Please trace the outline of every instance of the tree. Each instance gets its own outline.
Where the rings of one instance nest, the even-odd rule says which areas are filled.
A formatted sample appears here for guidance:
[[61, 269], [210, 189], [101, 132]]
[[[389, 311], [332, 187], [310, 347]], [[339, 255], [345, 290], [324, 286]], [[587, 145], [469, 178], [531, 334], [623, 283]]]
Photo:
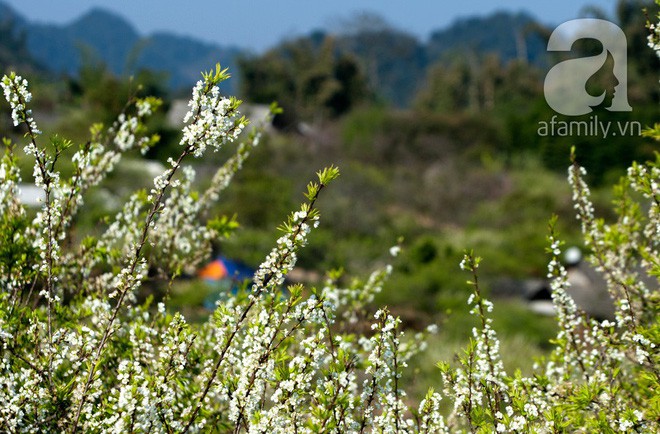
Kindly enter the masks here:
[[338, 48], [343, 52], [348, 53], [358, 59], [364, 70], [371, 88], [382, 99], [388, 103], [398, 107], [404, 107], [408, 105], [416, 92], [423, 77], [426, 66], [426, 53], [424, 47], [413, 35], [394, 28], [379, 16], [371, 14], [363, 14], [353, 18], [346, 27], [351, 31], [338, 35], [337, 40]]
[[332, 36], [316, 33], [307, 38], [302, 38], [283, 43], [260, 56], [240, 59], [242, 95], [245, 99], [257, 103], [270, 103], [277, 100], [284, 110], [284, 123], [290, 125], [299, 119], [311, 121], [340, 116], [366, 100], [369, 95], [365, 78], [359, 65], [355, 58], [337, 50], [335, 40]]

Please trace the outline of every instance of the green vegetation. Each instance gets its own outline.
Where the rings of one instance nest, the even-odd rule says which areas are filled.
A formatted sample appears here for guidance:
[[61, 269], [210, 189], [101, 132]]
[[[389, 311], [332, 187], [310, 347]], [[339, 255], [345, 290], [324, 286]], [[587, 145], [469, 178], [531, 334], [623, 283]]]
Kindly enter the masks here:
[[[507, 37], [472, 43], [475, 50], [462, 55], [451, 51], [449, 35], [435, 34], [428, 49], [373, 15], [360, 17], [342, 34], [314, 33], [308, 37], [284, 42], [262, 55], [242, 58], [239, 81], [246, 101], [265, 104], [277, 100], [284, 109], [275, 122], [284, 129], [266, 136], [245, 163], [234, 186], [209, 213], [236, 216], [241, 226], [231, 238], [213, 247], [216, 251], [255, 267], [274, 236], [274, 228], [294, 204], [302, 183], [319, 167], [338, 163], [345, 174], [328, 196], [327, 217], [300, 258], [299, 266], [318, 279], [328, 269], [341, 267], [360, 274], [385, 258], [390, 247], [402, 240], [403, 251], [380, 301], [403, 311], [412, 309], [440, 316], [464, 302], [466, 296], [455, 268], [464, 246], [469, 244], [489, 259], [481, 270], [485, 290], [497, 293], [502, 285], [530, 278], [545, 278], [544, 224], [553, 213], [561, 216], [559, 228], [571, 244], [580, 244], [568, 188], [563, 181], [570, 147], [575, 145], [578, 158], [589, 168], [590, 181], [606, 187], [596, 193], [597, 204], [605, 205], [610, 199], [607, 186], [631, 161], [651, 157], [654, 145], [627, 137], [609, 137], [605, 147], [599, 137], [541, 137], [537, 125], [553, 116], [542, 96], [543, 65], [535, 40], [548, 35], [527, 17], [502, 14], [487, 18]], [[173, 106], [165, 75], [144, 70], [128, 81], [118, 76], [91, 54], [75, 79], [56, 80], [34, 71], [36, 90], [35, 110], [47, 120], [40, 125], [47, 134], [55, 131], [75, 141], [84, 142], [88, 124], [110, 124], [129, 98], [155, 94], [164, 101], [162, 110], [148, 121], [148, 126], [161, 140], [145, 154], [163, 164], [175, 152], [179, 138], [175, 125], [168, 124], [163, 113]], [[645, 92], [657, 79], [657, 58], [646, 48], [646, 33], [639, 31], [645, 19], [637, 4], [622, 2], [615, 18], [628, 33], [631, 113], [596, 112], [601, 119], [614, 122], [633, 120], [649, 126], [658, 115], [658, 92]], [[128, 164], [96, 189], [81, 220], [85, 233], [95, 233], [101, 216], [114, 210], [131, 193], [124, 180], [131, 177], [131, 187], [148, 185], [153, 176]], [[511, 45], [505, 29], [520, 29], [536, 59], [528, 63], [510, 52], [488, 53], [488, 49]], [[230, 154], [222, 150], [195, 164], [201, 174], [208, 174]], [[395, 84], [404, 78], [383, 75], [384, 69], [403, 70], [396, 62], [406, 63], [406, 88]], [[413, 58], [426, 48], [438, 62], [430, 66]], [[25, 58], [25, 37], [15, 41], [16, 58]], [[398, 99], [387, 88], [404, 89], [408, 99], [387, 103]], [[596, 93], [608, 74], [599, 74], [590, 83]], [[23, 177], [29, 178], [32, 167], [19, 157]], [[195, 181], [198, 189], [208, 186], [209, 179], [202, 175]], [[135, 151], [127, 155], [138, 168], [142, 157]], [[582, 44], [576, 48], [586, 53], [595, 48]], [[457, 23], [459, 30], [472, 22]], [[73, 149], [63, 153], [70, 159]]]
[[[21, 177], [15, 145], [7, 138], [0, 166], [0, 237], [0, 353], [1, 401], [0, 426], [5, 431], [128, 432], [381, 432], [407, 433], [579, 431], [658, 432], [657, 396], [660, 332], [657, 278], [660, 273], [657, 234], [660, 223], [660, 160], [632, 165], [615, 190], [613, 224], [597, 217], [583, 168], [572, 158], [568, 181], [589, 259], [604, 274], [615, 308], [615, 321], [597, 321], [580, 310], [569, 294], [569, 277], [559, 258], [563, 244], [556, 235], [558, 216], [550, 219], [546, 250], [556, 329], [515, 302], [500, 303], [497, 309], [482, 289], [481, 258], [466, 250], [459, 265], [468, 277], [470, 317], [452, 315], [452, 301], [443, 299], [446, 316], [439, 338], [436, 324], [407, 336], [418, 327], [421, 308], [408, 317], [381, 307], [373, 313], [373, 302], [394, 270], [387, 263], [364, 278], [347, 279], [341, 270], [330, 271], [321, 284], [286, 284], [297, 268], [299, 255], [320, 223], [321, 197], [341, 174], [335, 166], [326, 166], [306, 188], [302, 204], [279, 225], [280, 236], [248, 282], [222, 294], [208, 316], [193, 310], [209, 292], [180, 276], [203, 262], [213, 244], [229, 238], [238, 227], [233, 217], [209, 217], [209, 211], [261, 138], [259, 129], [241, 135], [248, 122], [238, 111], [241, 101], [221, 96], [218, 84], [229, 77], [219, 64], [194, 87], [177, 157], [154, 180], [151, 189], [135, 191], [99, 232], [80, 240], [77, 217], [88, 193], [111, 172], [124, 154], [153, 146], [156, 141], [145, 128], [145, 120], [161, 105], [157, 97], [134, 98], [109, 129], [93, 126], [90, 141], [80, 146], [68, 162], [70, 173], [60, 171], [63, 153], [74, 147], [73, 142], [54, 135], [42, 146], [42, 134], [28, 106], [32, 99], [26, 80], [12, 72], [1, 80], [14, 125], [26, 129], [24, 153], [34, 159], [35, 184], [44, 191], [43, 205], [32, 219], [19, 197]], [[233, 150], [202, 191], [192, 185], [197, 171], [187, 162], [218, 149]], [[433, 238], [420, 240], [403, 266], [421, 267], [411, 272], [424, 276], [423, 266], [442, 256]], [[429, 357], [443, 357], [433, 372], [427, 360], [411, 360], [431, 342]], [[452, 362], [445, 360], [460, 339], [470, 339]], [[655, 128], [645, 134], [660, 141]], [[396, 256], [401, 246], [392, 246], [389, 254]], [[652, 45], [660, 47], [658, 33]]]
[[[452, 413], [454, 427], [523, 431], [533, 426], [599, 429], [616, 422], [620, 430], [657, 427], [657, 353], [657, 294], [632, 272], [641, 266], [648, 276], [657, 275], [657, 162], [634, 166], [612, 194], [610, 185], [634, 162], [651, 159], [657, 149], [658, 125], [640, 137], [555, 137], [539, 135], [539, 124], [555, 116], [543, 99], [544, 62], [474, 50], [463, 56], [442, 47], [436, 34], [436, 64], [414, 38], [372, 18], [349, 33], [334, 35], [321, 33], [282, 43], [262, 55], [240, 58], [240, 86], [246, 102], [267, 104], [277, 99], [284, 109], [266, 133], [241, 133], [247, 122], [237, 114], [241, 101], [222, 97], [219, 86], [228, 76], [225, 69], [205, 74], [183, 131], [164, 115], [177, 102], [165, 75], [144, 69], [128, 79], [90, 54], [74, 77], [52, 77], [27, 56], [25, 40], [9, 25], [0, 29], [12, 41], [0, 50], [0, 66], [24, 69], [36, 92], [28, 113], [15, 100], [1, 110], [0, 134], [10, 137], [3, 161], [3, 213], [0, 222], [0, 277], [4, 286], [0, 335], [15, 363], [9, 369], [24, 369], [36, 376], [45, 404], [33, 396], [16, 395], [45, 412], [24, 419], [71, 431], [112, 427], [115, 410], [131, 430], [136, 415], [167, 430], [234, 426], [237, 432], [264, 421], [299, 417], [287, 407], [297, 398], [283, 384], [305, 375], [357, 374], [397, 378], [422, 336], [398, 338], [399, 321], [410, 336], [438, 322], [440, 333], [428, 336], [429, 352], [412, 360], [404, 378], [412, 405], [439, 399], [427, 389], [442, 379], [447, 397], [459, 405], [418, 410], [428, 416]], [[628, 35], [631, 113], [611, 113], [599, 106], [594, 113], [603, 121], [651, 126], [658, 117], [658, 57], [648, 50], [641, 3], [621, 1], [617, 19]], [[618, 323], [598, 323], [580, 314], [563, 295], [566, 287], [555, 230], [568, 245], [581, 245], [610, 278], [610, 292], [618, 303]], [[397, 381], [351, 394], [340, 383], [330, 385], [354, 423], [397, 424], [413, 410], [402, 411]], [[257, 269], [253, 284], [226, 288], [214, 313], [202, 306], [214, 289], [195, 278], [197, 270], [217, 251]], [[559, 321], [533, 314], [519, 298], [525, 279], [545, 279], [552, 272]], [[25, 209], [16, 201], [14, 183], [34, 178], [48, 198], [41, 209]], [[330, 425], [331, 392], [296, 383], [292, 386]], [[126, 405], [122, 397], [153, 388], [159, 418]], [[607, 64], [587, 85], [596, 94], [612, 86]], [[543, 38], [545, 32], [520, 16], [512, 22], [528, 31], [525, 37]], [[373, 419], [373, 401], [391, 409], [395, 422]], [[8, 95], [21, 95], [22, 83], [12, 74], [4, 80]], [[282, 408], [270, 405], [255, 384], [282, 399]], [[221, 390], [210, 408], [202, 406], [213, 385]], [[548, 269], [547, 221], [554, 215]], [[599, 49], [587, 43], [574, 48], [582, 56]], [[323, 353], [324, 364], [310, 354], [310, 341]], [[317, 199], [322, 189], [323, 217], [318, 228]], [[182, 397], [180, 406], [166, 402], [169, 392]], [[237, 359], [253, 362], [244, 372], [237, 371]], [[176, 384], [167, 383], [172, 368], [181, 373]], [[302, 418], [308, 430], [320, 429], [315, 420]], [[571, 186], [564, 180], [572, 153]], [[485, 261], [464, 253], [470, 245]], [[303, 204], [294, 214], [301, 192], [307, 191]], [[438, 372], [433, 363], [452, 360]], [[45, 134], [34, 132], [32, 115]], [[260, 336], [260, 348], [245, 349]], [[30, 320], [41, 327], [29, 335]], [[566, 395], [548, 391], [551, 383]], [[25, 388], [24, 377], [11, 387]], [[497, 299], [494, 312], [486, 297]], [[205, 109], [214, 122], [205, 125]], [[480, 396], [466, 398], [466, 388]], [[103, 324], [91, 333], [88, 324]], [[387, 254], [402, 249], [395, 260]], [[575, 160], [589, 169], [584, 175]]]

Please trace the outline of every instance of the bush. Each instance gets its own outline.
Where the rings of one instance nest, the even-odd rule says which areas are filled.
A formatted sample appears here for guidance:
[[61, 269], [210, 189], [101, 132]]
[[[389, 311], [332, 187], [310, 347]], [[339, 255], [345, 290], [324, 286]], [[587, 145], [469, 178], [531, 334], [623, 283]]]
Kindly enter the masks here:
[[[477, 273], [480, 259], [468, 252], [460, 266], [470, 274], [472, 293], [468, 303], [478, 323], [457, 367], [440, 364], [441, 393], [431, 390], [417, 407], [406, 397], [402, 374], [410, 358], [423, 347], [423, 333], [407, 338], [386, 308], [371, 315], [369, 305], [391, 271], [390, 265], [340, 288], [338, 272], [330, 273], [322, 286], [306, 288], [300, 285], [282, 286], [309, 234], [319, 223], [318, 197], [340, 173], [333, 167], [322, 170], [307, 189], [305, 202], [281, 226], [282, 234], [253, 277], [237, 294], [221, 301], [205, 323], [190, 325], [180, 313], [168, 311], [167, 287], [188, 268], [207, 258], [212, 242], [231, 233], [235, 225], [232, 219], [206, 217], [209, 204], [216, 200], [260, 138], [256, 130], [244, 138], [204, 192], [193, 191], [194, 170], [184, 162], [235, 141], [248, 122], [237, 113], [241, 102], [220, 96], [218, 85], [227, 75], [218, 67], [195, 85], [181, 141], [181, 153], [154, 182], [152, 190], [135, 192], [100, 236], [75, 240], [75, 214], [81, 209], [85, 192], [112, 170], [125, 151], [153, 144], [142, 124], [159, 102], [152, 98], [136, 99], [109, 129], [93, 128], [91, 140], [74, 154], [72, 176], [60, 177], [58, 156], [72, 143], [55, 137], [48, 146], [40, 146], [41, 135], [27, 106], [31, 97], [25, 81], [12, 73], [1, 82], [16, 125], [26, 128], [26, 153], [34, 158], [34, 182], [44, 190], [45, 202], [33, 220], [18, 199], [19, 172], [11, 143], [0, 164], [0, 355], [0, 428], [8, 432], [494, 432], [656, 432], [660, 431], [659, 300], [657, 289], [645, 286], [646, 277], [660, 275], [660, 161], [633, 165], [618, 189], [617, 221], [610, 225], [595, 218], [582, 168], [575, 164], [569, 169], [575, 204], [592, 261], [604, 274], [617, 305], [616, 321], [599, 323], [585, 316], [566, 294], [566, 273], [559, 262], [560, 244], [551, 224], [549, 247], [553, 297], [560, 329], [550, 358], [539, 361], [533, 376], [505, 373], [490, 313], [494, 306], [482, 296]], [[146, 286], [156, 287], [155, 297], [140, 298]]]

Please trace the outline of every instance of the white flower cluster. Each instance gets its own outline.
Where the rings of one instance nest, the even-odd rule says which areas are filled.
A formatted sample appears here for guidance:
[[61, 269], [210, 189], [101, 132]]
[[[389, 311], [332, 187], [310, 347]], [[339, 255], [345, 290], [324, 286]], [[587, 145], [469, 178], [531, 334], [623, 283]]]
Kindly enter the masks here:
[[648, 28], [650, 33], [647, 37], [648, 42], [648, 46], [660, 57], [660, 23], [649, 23]]
[[316, 228], [319, 222], [318, 215], [311, 213], [307, 206], [303, 206], [300, 211], [294, 212], [290, 218], [288, 224], [284, 226], [285, 233], [277, 241], [277, 246], [273, 248], [265, 260], [259, 267], [255, 273], [252, 287], [254, 292], [258, 293], [271, 290], [280, 286], [284, 283], [285, 276], [293, 269], [297, 261], [297, 250], [307, 244], [307, 237], [311, 229], [310, 223]]
[[120, 150], [124, 151], [133, 147], [135, 140], [135, 136], [134, 134], [138, 127], [139, 123], [137, 117], [131, 116], [127, 117], [125, 114], [121, 114], [118, 119], [119, 126], [116, 133], [114, 143]]
[[[37, 159], [35, 177], [46, 193], [45, 205], [31, 222], [17, 200], [18, 165], [10, 150], [0, 161], [0, 228], [17, 252], [0, 255], [0, 432], [131, 432], [340, 433], [557, 432], [660, 432], [660, 413], [653, 403], [657, 395], [660, 362], [657, 315], [657, 288], [641, 282], [659, 270], [659, 162], [633, 166], [628, 174], [628, 187], [648, 202], [640, 207], [618, 198], [619, 220], [608, 225], [595, 218], [582, 168], [574, 165], [570, 174], [577, 211], [593, 261], [605, 275], [617, 307], [617, 321], [598, 322], [586, 317], [567, 294], [567, 273], [559, 260], [561, 244], [552, 232], [548, 272], [559, 325], [555, 349], [547, 360], [539, 362], [532, 376], [507, 375], [502, 363], [498, 338], [490, 317], [494, 306], [480, 294], [477, 272], [480, 260], [467, 253], [460, 266], [471, 274], [473, 293], [467, 302], [479, 322], [457, 369], [441, 363], [442, 394], [430, 389], [419, 405], [406, 394], [402, 374], [412, 356], [423, 348], [424, 332], [409, 337], [399, 330], [400, 320], [384, 309], [377, 310], [371, 331], [360, 327], [372, 321], [371, 303], [393, 269], [388, 264], [363, 280], [353, 279], [347, 288], [339, 287], [340, 272], [331, 272], [322, 287], [282, 286], [318, 217], [315, 205], [320, 190], [339, 173], [333, 168], [319, 173], [320, 184], [309, 184], [306, 203], [283, 224], [283, 235], [254, 276], [253, 286], [219, 301], [208, 322], [188, 324], [180, 313], [171, 314], [167, 299], [138, 303], [141, 287], [150, 266], [177, 267], [202, 257], [197, 251], [214, 235], [198, 220], [229, 182], [259, 138], [255, 133], [215, 174], [211, 186], [200, 198], [192, 192], [195, 174], [181, 160], [232, 139], [245, 123], [236, 117], [237, 102], [220, 97], [216, 84], [223, 74], [206, 75], [192, 100], [184, 152], [155, 183], [150, 193], [134, 193], [102, 236], [77, 244], [71, 235], [84, 190], [97, 183], [113, 168], [126, 148], [140, 146], [141, 119], [154, 109], [152, 100], [136, 101], [137, 116], [121, 116], [104, 141], [98, 136], [74, 155], [74, 176], [61, 180], [52, 156], [35, 145], [33, 131], [26, 151]], [[23, 79], [2, 79], [19, 121], [30, 123], [24, 104], [29, 99]]]
[[[14, 249], [21, 244], [25, 246], [31, 244], [31, 240], [25, 236], [18, 223], [28, 221], [26, 211], [19, 199], [19, 185], [21, 178], [16, 158], [13, 154], [13, 147], [9, 147], [6, 152], [0, 159], [0, 221], [11, 223], [9, 227], [0, 229], [6, 231], [3, 238], [14, 245]], [[5, 295], [15, 297], [22, 288], [28, 284], [29, 278], [18, 270], [16, 264], [16, 259], [20, 260], [20, 257], [13, 260], [0, 261], [0, 287]]]
[[218, 200], [221, 192], [228, 187], [236, 173], [241, 169], [244, 162], [249, 155], [250, 149], [258, 145], [260, 137], [260, 133], [256, 133], [253, 137], [246, 142], [242, 142], [239, 146], [234, 156], [233, 156], [218, 169], [212, 178], [210, 185], [200, 200], [202, 207], [207, 208]]
[[467, 350], [465, 356], [461, 361], [461, 367], [452, 372], [448, 369], [444, 369], [443, 376], [445, 383], [445, 393], [454, 397], [454, 403], [452, 412], [449, 416], [449, 420], [457, 420], [464, 414], [468, 421], [468, 425], [473, 426], [472, 415], [475, 409], [484, 407], [489, 409], [497, 433], [513, 429], [501, 414], [500, 409], [510, 403], [508, 379], [500, 356], [500, 344], [495, 331], [492, 327], [492, 320], [489, 316], [493, 309], [493, 304], [482, 297], [479, 285], [476, 279], [476, 273], [480, 259], [473, 257], [472, 253], [466, 253], [461, 263], [461, 268], [472, 273], [475, 280], [471, 282], [474, 290], [468, 299], [468, 305], [472, 306], [470, 313], [476, 316], [480, 321], [481, 325], [472, 329], [473, 340]]
[[577, 211], [578, 219], [581, 221], [583, 233], [591, 233], [598, 234], [589, 224], [594, 221], [594, 206], [590, 199], [590, 191], [588, 186], [583, 177], [586, 175], [586, 169], [583, 167], [574, 165], [569, 168], [568, 174], [568, 179], [573, 191], [573, 199], [574, 207]]
[[236, 139], [247, 123], [244, 118], [240, 118], [237, 109], [238, 101], [222, 97], [218, 86], [207, 81], [199, 80], [193, 89], [193, 96], [189, 103], [190, 109], [183, 119], [186, 124], [183, 130], [183, 135], [180, 144], [192, 150], [194, 156], [199, 157], [203, 155], [207, 147], [217, 150], [223, 145]]
[[[302, 326], [311, 327], [322, 325], [324, 302], [312, 296], [303, 302], [295, 296], [287, 302], [283, 313], [263, 310], [248, 326], [248, 330], [241, 351], [242, 364], [237, 376], [237, 387], [231, 397], [229, 418], [237, 424], [241, 420], [252, 426], [247, 430], [259, 432], [266, 427], [278, 427], [280, 432], [293, 424], [302, 426], [303, 416], [289, 410], [305, 405], [306, 398], [311, 392], [315, 373], [327, 362], [326, 331], [324, 327], [319, 327], [315, 334], [299, 333]], [[264, 364], [259, 360], [272, 359], [268, 355], [281, 351], [281, 345], [286, 341], [288, 336], [297, 336], [298, 342], [287, 363], [281, 367], [282, 377], [278, 379], [275, 364]], [[263, 393], [270, 385], [273, 387], [269, 400], [274, 404], [254, 425], [251, 416], [259, 406]]]
[[431, 389], [423, 401], [421, 401], [418, 412], [421, 416], [420, 433], [429, 433], [448, 434], [449, 432], [448, 428], [442, 415], [441, 408], [442, 395]]
[[[120, 265], [123, 258], [129, 257], [135, 250], [140, 239], [141, 231], [140, 223], [143, 221], [146, 204], [146, 201], [142, 194], [135, 193], [126, 202], [122, 210], [115, 216], [114, 220], [108, 227], [101, 237], [97, 248], [110, 251], [115, 250], [121, 253], [110, 258], [112, 265]], [[94, 258], [98, 261], [102, 258]]]
[[171, 184], [170, 193], [163, 205], [152, 228], [150, 241], [154, 247], [152, 260], [165, 270], [173, 271], [179, 269], [185, 270], [194, 269], [200, 261], [208, 257], [210, 250], [209, 242], [212, 238], [210, 231], [207, 227], [198, 223], [202, 204], [197, 198], [190, 194], [195, 177], [195, 172], [193, 168], [185, 165], [182, 169], [182, 179], [178, 179]]
[[381, 292], [384, 284], [392, 271], [391, 265], [388, 265], [383, 268], [373, 271], [365, 283], [357, 281], [349, 288], [339, 288], [330, 280], [328, 280], [322, 290], [323, 297], [328, 300], [341, 312], [341, 316], [351, 324], [357, 324], [361, 319], [365, 319], [364, 313], [367, 307], [373, 302], [375, 295]]
[[31, 101], [32, 95], [28, 90], [28, 84], [27, 80], [13, 73], [8, 76], [6, 74], [0, 82], [0, 86], [3, 88], [4, 96], [10, 105], [12, 111], [11, 116], [15, 127], [22, 123], [26, 124], [29, 130], [30, 135], [34, 137], [36, 135], [41, 134], [32, 116], [32, 111], [25, 106]]
[[376, 312], [374, 318], [379, 322], [372, 324], [372, 329], [377, 332], [371, 339], [372, 350], [368, 358], [368, 365], [365, 372], [368, 376], [364, 381], [361, 400], [364, 404], [361, 426], [377, 426], [382, 432], [389, 433], [404, 432], [413, 427], [413, 422], [405, 417], [406, 406], [403, 401], [405, 393], [400, 387], [401, 372], [408, 365], [399, 358], [400, 334], [398, 330], [400, 319], [392, 316], [387, 310], [381, 309]]
[[[660, 245], [660, 204], [656, 198], [660, 198], [660, 167], [656, 166], [648, 167], [644, 165], [634, 163], [628, 170], [627, 177], [630, 181], [630, 187], [635, 191], [641, 194], [644, 198], [648, 200], [649, 207], [648, 214], [648, 221], [643, 231], [643, 233], [649, 242], [648, 244], [638, 242], [633, 246], [648, 251], [645, 257], [649, 257], [652, 253], [652, 249], [657, 249]], [[629, 224], [636, 224], [631, 218]]]
[[12, 213], [22, 214], [24, 210], [22, 206], [20, 206], [18, 198], [19, 193], [19, 189], [18, 185], [21, 181], [20, 172], [18, 167], [12, 160], [12, 156], [8, 153], [0, 159], [0, 215]]

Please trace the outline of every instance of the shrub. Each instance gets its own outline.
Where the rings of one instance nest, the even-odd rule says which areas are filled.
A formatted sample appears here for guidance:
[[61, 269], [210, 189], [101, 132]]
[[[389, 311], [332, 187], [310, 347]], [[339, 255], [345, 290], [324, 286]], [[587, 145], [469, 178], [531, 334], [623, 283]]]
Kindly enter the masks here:
[[551, 357], [540, 362], [530, 378], [504, 371], [497, 335], [490, 321], [493, 305], [482, 296], [477, 273], [480, 260], [469, 252], [460, 264], [471, 276], [472, 295], [468, 303], [479, 323], [456, 368], [440, 363], [439, 384], [444, 393], [431, 390], [417, 407], [407, 399], [401, 379], [408, 360], [423, 347], [423, 334], [406, 338], [387, 308], [370, 315], [369, 304], [391, 271], [389, 265], [341, 289], [334, 271], [320, 287], [282, 286], [309, 234], [319, 223], [318, 196], [340, 173], [333, 167], [322, 170], [307, 189], [305, 202], [281, 226], [282, 234], [253, 277], [238, 294], [221, 301], [205, 323], [190, 325], [180, 313], [168, 311], [168, 299], [138, 301], [139, 290], [152, 275], [160, 276], [164, 286], [207, 256], [211, 241], [227, 235], [235, 225], [230, 218], [205, 218], [209, 203], [216, 201], [260, 137], [256, 129], [239, 144], [234, 155], [217, 171], [207, 191], [193, 192], [194, 170], [183, 163], [236, 140], [248, 122], [237, 113], [241, 102], [220, 95], [218, 85], [227, 75], [218, 67], [195, 85], [181, 141], [181, 153], [155, 181], [152, 190], [134, 193], [100, 236], [75, 241], [75, 218], [87, 190], [101, 181], [128, 149], [148, 147], [153, 141], [143, 130], [143, 121], [159, 103], [154, 98], [136, 99], [107, 130], [95, 125], [91, 139], [74, 154], [72, 176], [60, 177], [58, 156], [72, 143], [56, 137], [45, 147], [28, 105], [31, 97], [24, 80], [12, 73], [1, 81], [15, 125], [26, 129], [26, 153], [34, 158], [34, 182], [44, 190], [44, 204], [32, 220], [18, 198], [19, 173], [12, 143], [0, 163], [0, 378], [0, 427], [7, 432], [479, 432], [656, 432], [660, 431], [659, 296], [641, 277], [660, 275], [660, 161], [633, 165], [617, 189], [617, 221], [611, 224], [595, 218], [582, 168], [574, 163], [568, 173], [591, 262], [604, 274], [617, 307], [616, 321], [599, 323], [585, 316], [566, 294], [566, 273], [558, 259], [561, 244], [551, 224], [549, 247], [553, 297], [560, 329]]

